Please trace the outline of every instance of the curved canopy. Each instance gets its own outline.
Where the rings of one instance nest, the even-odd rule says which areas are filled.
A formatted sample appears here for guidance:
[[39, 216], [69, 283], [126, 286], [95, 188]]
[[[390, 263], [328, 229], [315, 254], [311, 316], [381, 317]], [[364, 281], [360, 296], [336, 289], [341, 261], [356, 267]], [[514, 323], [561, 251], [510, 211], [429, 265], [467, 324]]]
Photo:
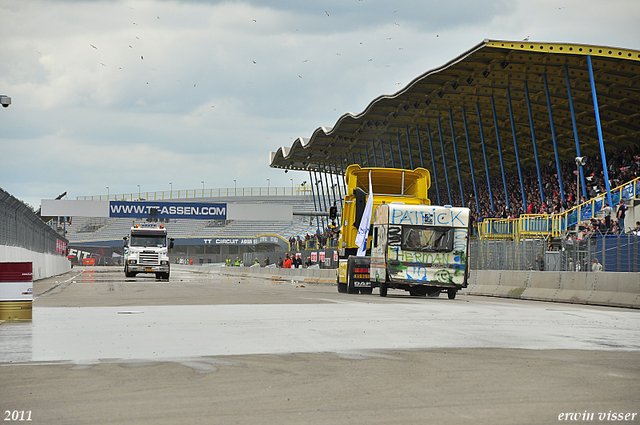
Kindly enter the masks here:
[[[483, 140], [490, 174], [500, 173], [501, 153], [505, 172], [517, 171], [516, 151], [522, 164], [535, 166], [534, 139], [540, 164], [555, 160], [554, 135], [560, 160], [572, 160], [576, 155], [576, 133], [583, 155], [590, 156], [600, 152], [588, 62], [591, 57], [605, 148], [609, 150], [637, 144], [640, 137], [640, 51], [608, 47], [557, 43], [540, 43], [485, 40], [441, 67], [422, 74], [397, 93], [376, 97], [361, 114], [345, 114], [330, 128], [318, 127], [309, 138], [297, 138], [292, 145], [270, 153], [271, 168], [330, 171], [342, 174], [348, 165], [355, 163], [365, 166], [408, 168], [426, 167], [432, 170], [431, 145], [436, 166], [442, 171], [443, 153], [451, 176], [455, 175], [454, 153], [463, 175], [462, 180], [470, 179], [469, 156], [474, 166], [484, 170]], [[573, 117], [578, 131], [574, 133]], [[467, 136], [470, 149], [467, 153]]]

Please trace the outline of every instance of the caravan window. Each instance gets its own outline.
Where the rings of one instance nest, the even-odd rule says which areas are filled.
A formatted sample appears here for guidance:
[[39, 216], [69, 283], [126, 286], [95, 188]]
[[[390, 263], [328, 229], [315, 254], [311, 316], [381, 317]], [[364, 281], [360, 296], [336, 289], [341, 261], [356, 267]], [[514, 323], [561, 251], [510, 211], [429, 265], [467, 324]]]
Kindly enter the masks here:
[[431, 252], [449, 252], [453, 250], [453, 228], [437, 227], [407, 226], [403, 226], [402, 235], [402, 249], [410, 251]]

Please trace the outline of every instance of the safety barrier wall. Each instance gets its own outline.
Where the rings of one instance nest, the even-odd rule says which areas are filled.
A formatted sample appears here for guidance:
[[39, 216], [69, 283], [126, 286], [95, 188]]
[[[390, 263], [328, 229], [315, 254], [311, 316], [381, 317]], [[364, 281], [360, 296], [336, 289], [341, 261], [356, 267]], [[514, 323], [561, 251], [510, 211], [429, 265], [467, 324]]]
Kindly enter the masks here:
[[470, 272], [469, 286], [465, 292], [470, 294], [544, 301], [561, 302], [613, 306], [619, 307], [640, 308], [640, 273], [619, 273], [615, 272], [601, 273], [554, 272], [536, 271], [516, 271], [481, 270]]
[[172, 270], [182, 270], [200, 273], [210, 273], [234, 276], [258, 277], [277, 280], [290, 281], [301, 283], [324, 283], [335, 284], [337, 276], [337, 269], [324, 269], [312, 268], [290, 269], [270, 267], [235, 267], [213, 266], [194, 266], [172, 265]]
[[[462, 294], [490, 296], [554, 302], [562, 302], [634, 308], [640, 308], [640, 273], [594, 273], [486, 270], [486, 271], [470, 271], [469, 287], [463, 290]], [[213, 273], [231, 276], [256, 277], [301, 283], [320, 283], [335, 284], [337, 271], [333, 269], [284, 269], [257, 267], [212, 267], [190, 266], [171, 266], [175, 269], [203, 273]]]
[[53, 276], [59, 275], [67, 272], [71, 270], [71, 262], [65, 257], [56, 254], [40, 253], [32, 251], [19, 247], [0, 245], [0, 261], [5, 262], [32, 262], [33, 281], [38, 280]]

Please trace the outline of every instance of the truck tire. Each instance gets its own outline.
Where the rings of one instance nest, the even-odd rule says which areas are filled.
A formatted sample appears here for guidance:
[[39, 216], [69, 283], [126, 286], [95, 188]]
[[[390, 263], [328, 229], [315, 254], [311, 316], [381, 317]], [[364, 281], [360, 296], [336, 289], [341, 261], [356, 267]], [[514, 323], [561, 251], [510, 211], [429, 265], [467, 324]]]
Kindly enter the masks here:
[[448, 292], [448, 299], [452, 299], [451, 300], [455, 299], [457, 291], [458, 290], [453, 289], [449, 289]]
[[128, 267], [129, 266], [125, 265], [125, 271], [124, 269], [125, 277], [130, 278], [135, 277], [136, 273], [132, 272], [129, 272]]
[[347, 286], [345, 283], [341, 283], [339, 280], [339, 275], [336, 279], [338, 293], [347, 293]]
[[350, 272], [349, 275], [347, 277], [347, 286], [346, 284], [347, 289], [347, 293], [352, 294], [358, 294], [359, 292], [359, 288], [356, 288], [353, 283], [352, 277]]
[[386, 283], [381, 283], [380, 286], [380, 295], [381, 297], [385, 297], [387, 296], [388, 286]]

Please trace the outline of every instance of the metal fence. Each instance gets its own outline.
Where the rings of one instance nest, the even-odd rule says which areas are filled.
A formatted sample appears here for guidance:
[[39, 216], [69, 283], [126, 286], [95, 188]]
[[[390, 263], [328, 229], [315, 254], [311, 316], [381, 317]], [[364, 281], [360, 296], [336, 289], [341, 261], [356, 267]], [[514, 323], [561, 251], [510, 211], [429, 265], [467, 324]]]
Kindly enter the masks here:
[[602, 265], [602, 271], [621, 272], [640, 272], [640, 237], [632, 235], [614, 235], [607, 234], [594, 236], [581, 240], [563, 240], [550, 246], [547, 241], [542, 239], [517, 241], [507, 241], [474, 239], [470, 241], [470, 252], [469, 265], [472, 270], [522, 270], [569, 271], [590, 272], [595, 259]]
[[69, 242], [61, 236], [38, 217], [25, 205], [22, 202], [0, 188], [0, 245], [12, 246], [24, 248], [28, 250], [40, 253], [53, 253], [64, 254], [64, 246]]

